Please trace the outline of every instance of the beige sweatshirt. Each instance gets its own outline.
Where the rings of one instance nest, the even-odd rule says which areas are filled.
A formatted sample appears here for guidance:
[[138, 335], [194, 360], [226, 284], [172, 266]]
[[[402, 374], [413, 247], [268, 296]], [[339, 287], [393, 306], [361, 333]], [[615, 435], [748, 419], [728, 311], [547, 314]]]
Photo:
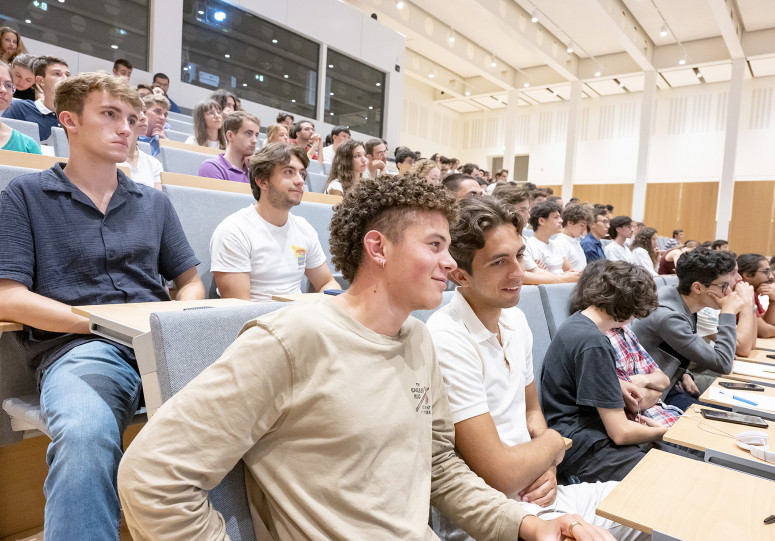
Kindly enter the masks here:
[[410, 317], [396, 337], [382, 336], [356, 322], [327, 299], [313, 304], [301, 302], [248, 323], [223, 356], [162, 407], [128, 448], [119, 470], [119, 493], [133, 539], [225, 539], [224, 520], [208, 501], [206, 492], [216, 486], [241, 458], [245, 461], [247, 491], [258, 539], [436, 539], [427, 522], [430, 500], [478, 539], [515, 539], [524, 513], [519, 504], [487, 486], [454, 452], [454, 435], [445, 388], [429, 334], [422, 323]]

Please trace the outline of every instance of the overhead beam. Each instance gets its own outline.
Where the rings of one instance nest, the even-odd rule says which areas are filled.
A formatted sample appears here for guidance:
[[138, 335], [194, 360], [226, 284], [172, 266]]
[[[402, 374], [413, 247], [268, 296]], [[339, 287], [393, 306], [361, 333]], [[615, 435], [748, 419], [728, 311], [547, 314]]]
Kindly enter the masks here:
[[[406, 49], [405, 53], [404, 64], [405, 73], [409, 76], [450, 95], [450, 97], [457, 98], [465, 97], [465, 92], [468, 87], [464, 78], [426, 57], [410, 49]], [[433, 73], [433, 78], [428, 76]]]
[[745, 54], [742, 45], [743, 27], [741, 18], [735, 0], [707, 0], [717, 24], [732, 59], [744, 58]]
[[566, 80], [573, 81], [578, 79], [577, 68], [579, 57], [573, 53], [567, 53], [565, 43], [540, 24], [531, 23], [531, 14], [514, 2], [499, 0], [478, 0], [478, 8], [488, 12], [499, 21], [499, 30], [511, 38], [516, 39], [539, 56], [543, 61]]
[[584, 0], [588, 6], [589, 12], [600, 24], [605, 26], [605, 31], [613, 35], [625, 50], [643, 71], [651, 71], [655, 69], [652, 63], [652, 58], [654, 50], [654, 44], [646, 32], [624, 4], [622, 0]]
[[[449, 25], [413, 2], [406, 1], [402, 10], [397, 9], [394, 2], [385, 2], [381, 0], [359, 0], [358, 7], [363, 10], [367, 6], [377, 12], [381, 21], [407, 35], [408, 47], [411, 47], [412, 34], [436, 47], [455, 55], [459, 59], [464, 62], [478, 75], [489, 80], [504, 90], [514, 89], [520, 83], [522, 78], [514, 67], [510, 66], [504, 59], [495, 57], [477, 43], [458, 31], [454, 43], [449, 43], [448, 38]], [[496, 67], [489, 67], [494, 59]]]

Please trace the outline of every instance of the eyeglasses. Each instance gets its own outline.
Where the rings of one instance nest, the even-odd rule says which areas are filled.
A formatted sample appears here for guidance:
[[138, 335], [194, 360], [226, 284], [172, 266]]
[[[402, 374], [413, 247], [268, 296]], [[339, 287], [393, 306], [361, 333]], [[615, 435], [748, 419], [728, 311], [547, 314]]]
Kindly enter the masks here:
[[13, 93], [15, 92], [16, 88], [12, 82], [11, 81], [7, 81], [3, 83], [2, 84], [2, 85], [8, 92]]
[[721, 294], [724, 295], [728, 289], [730, 285], [728, 282], [726, 282], [719, 284], [713, 283], [707, 284], [706, 287], [716, 286], [721, 288]]
[[768, 268], [764, 268], [766, 269], [762, 269], [755, 271], [758, 273], [762, 273], [766, 276], [773, 275], [773, 273], [772, 269]]
[[222, 116], [222, 115], [221, 111], [214, 110], [210, 110], [206, 112], [206, 115], [211, 116]]

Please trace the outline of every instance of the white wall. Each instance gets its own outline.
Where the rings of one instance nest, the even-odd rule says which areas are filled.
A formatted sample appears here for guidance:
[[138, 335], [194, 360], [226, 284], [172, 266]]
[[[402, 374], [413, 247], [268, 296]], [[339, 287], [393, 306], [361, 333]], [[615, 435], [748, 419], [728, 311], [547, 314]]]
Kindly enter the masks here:
[[[648, 172], [648, 182], [705, 181], [720, 181], [725, 137], [728, 83], [717, 83], [657, 91]], [[578, 184], [634, 182], [638, 145], [638, 130], [642, 93], [631, 93], [614, 96], [583, 99], [580, 112], [575, 178]], [[735, 174], [735, 180], [775, 180], [775, 77], [744, 80]], [[563, 180], [568, 104], [563, 102], [518, 108], [516, 154], [530, 154], [529, 180], [538, 184], [561, 184]], [[487, 164], [492, 156], [503, 156], [505, 111], [461, 114], [462, 143], [458, 153], [464, 160]]]
[[428, 158], [435, 153], [450, 157], [458, 157], [460, 153], [461, 143], [460, 131], [462, 126], [460, 114], [434, 102], [434, 92], [432, 88], [415, 80], [411, 77], [406, 77], [404, 84], [404, 97], [400, 136], [400, 145], [407, 146], [415, 151], [421, 151], [423, 157]]
[[[402, 118], [404, 74], [395, 71], [395, 64], [403, 65], [405, 38], [352, 7], [337, 0], [235, 0], [230, 3], [336, 50], [386, 73], [386, 95], [383, 128], [383, 136], [392, 147], [398, 145]], [[209, 96], [213, 91], [181, 82], [182, 14], [183, 0], [151, 0], [151, 29], [149, 59], [149, 71], [133, 70], [132, 83], [150, 82], [153, 73], [162, 72], [170, 76], [170, 96], [180, 106], [191, 108], [199, 101]], [[74, 51], [25, 38], [25, 42], [31, 54], [39, 55], [46, 54], [61, 57], [67, 61], [72, 73], [112, 69], [112, 62]], [[243, 108], [258, 116], [264, 126], [273, 124], [279, 110], [242, 99]], [[323, 111], [319, 111], [320, 119], [313, 119], [320, 134], [328, 134], [334, 125], [322, 121]], [[364, 140], [372, 136], [353, 131], [353, 136]]]

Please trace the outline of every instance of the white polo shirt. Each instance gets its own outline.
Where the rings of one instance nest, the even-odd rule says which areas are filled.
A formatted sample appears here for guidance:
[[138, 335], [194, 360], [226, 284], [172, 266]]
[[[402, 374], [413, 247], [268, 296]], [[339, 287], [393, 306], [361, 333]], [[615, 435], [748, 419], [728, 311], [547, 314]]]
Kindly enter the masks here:
[[526, 249], [526, 254], [529, 254], [531, 260], [540, 260], [545, 264], [548, 271], [554, 273], [559, 274], [563, 274], [563, 254], [554, 240], [547, 243], [534, 236], [525, 239]]
[[532, 349], [532, 335], [523, 312], [517, 307], [502, 310], [499, 325], [503, 347], [499, 342], [496, 334], [491, 332], [483, 325], [460, 292], [456, 290], [449, 304], [435, 312], [427, 321], [447, 389], [452, 417], [455, 423], [486, 413], [491, 415], [501, 439], [505, 445], [511, 446], [530, 441], [526, 418], [525, 387], [533, 382]]

